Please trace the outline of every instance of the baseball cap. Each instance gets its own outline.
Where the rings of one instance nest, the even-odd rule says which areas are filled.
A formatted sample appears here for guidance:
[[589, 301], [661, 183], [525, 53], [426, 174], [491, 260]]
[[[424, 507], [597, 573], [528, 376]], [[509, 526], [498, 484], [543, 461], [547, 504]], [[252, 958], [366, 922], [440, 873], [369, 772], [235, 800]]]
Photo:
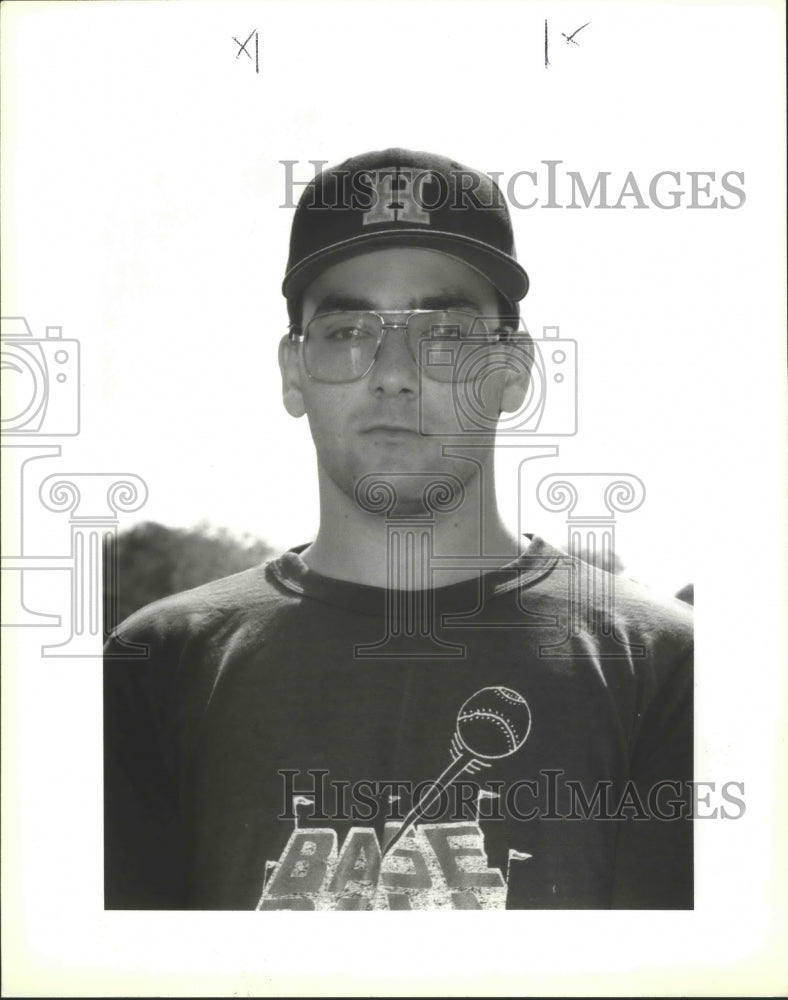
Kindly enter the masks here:
[[368, 250], [399, 246], [435, 249], [463, 262], [478, 270], [513, 304], [525, 296], [530, 282], [525, 271], [517, 261], [510, 216], [503, 194], [490, 176], [443, 156], [396, 147], [355, 156], [316, 175], [306, 186], [299, 201], [292, 224], [289, 257], [282, 290], [287, 299], [297, 296], [324, 268]]

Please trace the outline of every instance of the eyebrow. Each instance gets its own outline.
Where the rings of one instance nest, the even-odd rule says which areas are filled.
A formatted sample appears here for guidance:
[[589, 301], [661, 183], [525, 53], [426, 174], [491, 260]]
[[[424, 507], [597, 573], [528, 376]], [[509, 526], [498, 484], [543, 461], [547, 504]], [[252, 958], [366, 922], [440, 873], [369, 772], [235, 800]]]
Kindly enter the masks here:
[[464, 308], [476, 313], [481, 312], [479, 304], [459, 290], [448, 289], [437, 294], [424, 297], [420, 299], [412, 298], [401, 309], [393, 310], [381, 310], [373, 300], [360, 296], [354, 296], [341, 293], [330, 293], [320, 300], [315, 310], [315, 314], [336, 311], [364, 311], [387, 312], [407, 311], [413, 309], [439, 310], [457, 308]]

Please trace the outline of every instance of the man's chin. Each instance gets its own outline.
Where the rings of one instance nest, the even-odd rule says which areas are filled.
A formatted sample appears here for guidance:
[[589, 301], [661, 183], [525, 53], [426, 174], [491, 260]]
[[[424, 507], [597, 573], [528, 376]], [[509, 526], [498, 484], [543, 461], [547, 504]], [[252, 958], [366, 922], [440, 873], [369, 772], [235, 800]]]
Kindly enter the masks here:
[[404, 433], [399, 436], [375, 438], [365, 438], [364, 445], [354, 456], [354, 468], [358, 479], [367, 474], [406, 478], [411, 475], [420, 476], [432, 474], [439, 475], [447, 467], [447, 460], [441, 453], [440, 444], [414, 434]]
[[381, 513], [391, 517], [412, 516], [426, 516], [455, 510], [461, 505], [465, 495], [465, 485], [457, 475], [451, 472], [428, 469], [419, 470], [411, 468], [404, 469], [389, 468], [384, 471], [369, 472], [357, 478], [355, 485], [355, 500], [361, 509], [371, 513]]

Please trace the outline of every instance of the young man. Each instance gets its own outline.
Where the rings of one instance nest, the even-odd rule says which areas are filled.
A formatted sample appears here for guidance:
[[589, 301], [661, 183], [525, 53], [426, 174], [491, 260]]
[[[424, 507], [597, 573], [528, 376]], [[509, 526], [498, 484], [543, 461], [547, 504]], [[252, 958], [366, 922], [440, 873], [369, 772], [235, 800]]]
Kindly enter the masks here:
[[[443, 157], [392, 149], [360, 156], [318, 176], [305, 190], [295, 215], [284, 287], [292, 327], [280, 346], [284, 401], [290, 415], [307, 417], [317, 453], [321, 516], [318, 537], [261, 567], [159, 602], [133, 615], [108, 643], [105, 677], [105, 772], [106, 906], [110, 908], [325, 909], [692, 907], [692, 736], [691, 613], [678, 601], [659, 602], [633, 584], [619, 580], [611, 616], [609, 575], [577, 564], [536, 537], [513, 538], [498, 515], [493, 478], [494, 432], [501, 413], [519, 411], [528, 390], [534, 350], [516, 311], [529, 282], [515, 258], [509, 211], [491, 179]], [[145, 660], [122, 657], [129, 642], [148, 646]], [[582, 607], [572, 582], [581, 571], [588, 582]]]

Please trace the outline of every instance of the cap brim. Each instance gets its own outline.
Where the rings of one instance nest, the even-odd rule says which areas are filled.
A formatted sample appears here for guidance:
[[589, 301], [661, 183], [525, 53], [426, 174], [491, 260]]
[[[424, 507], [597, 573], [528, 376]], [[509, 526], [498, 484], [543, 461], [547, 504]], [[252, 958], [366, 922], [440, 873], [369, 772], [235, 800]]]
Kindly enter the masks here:
[[324, 268], [356, 255], [359, 251], [382, 247], [409, 246], [439, 251], [465, 262], [485, 275], [496, 288], [513, 302], [519, 301], [528, 293], [529, 279], [524, 269], [508, 255], [483, 242], [442, 231], [400, 228], [395, 230], [383, 230], [362, 234], [319, 251], [303, 259], [285, 275], [282, 290], [286, 298], [298, 295]]

